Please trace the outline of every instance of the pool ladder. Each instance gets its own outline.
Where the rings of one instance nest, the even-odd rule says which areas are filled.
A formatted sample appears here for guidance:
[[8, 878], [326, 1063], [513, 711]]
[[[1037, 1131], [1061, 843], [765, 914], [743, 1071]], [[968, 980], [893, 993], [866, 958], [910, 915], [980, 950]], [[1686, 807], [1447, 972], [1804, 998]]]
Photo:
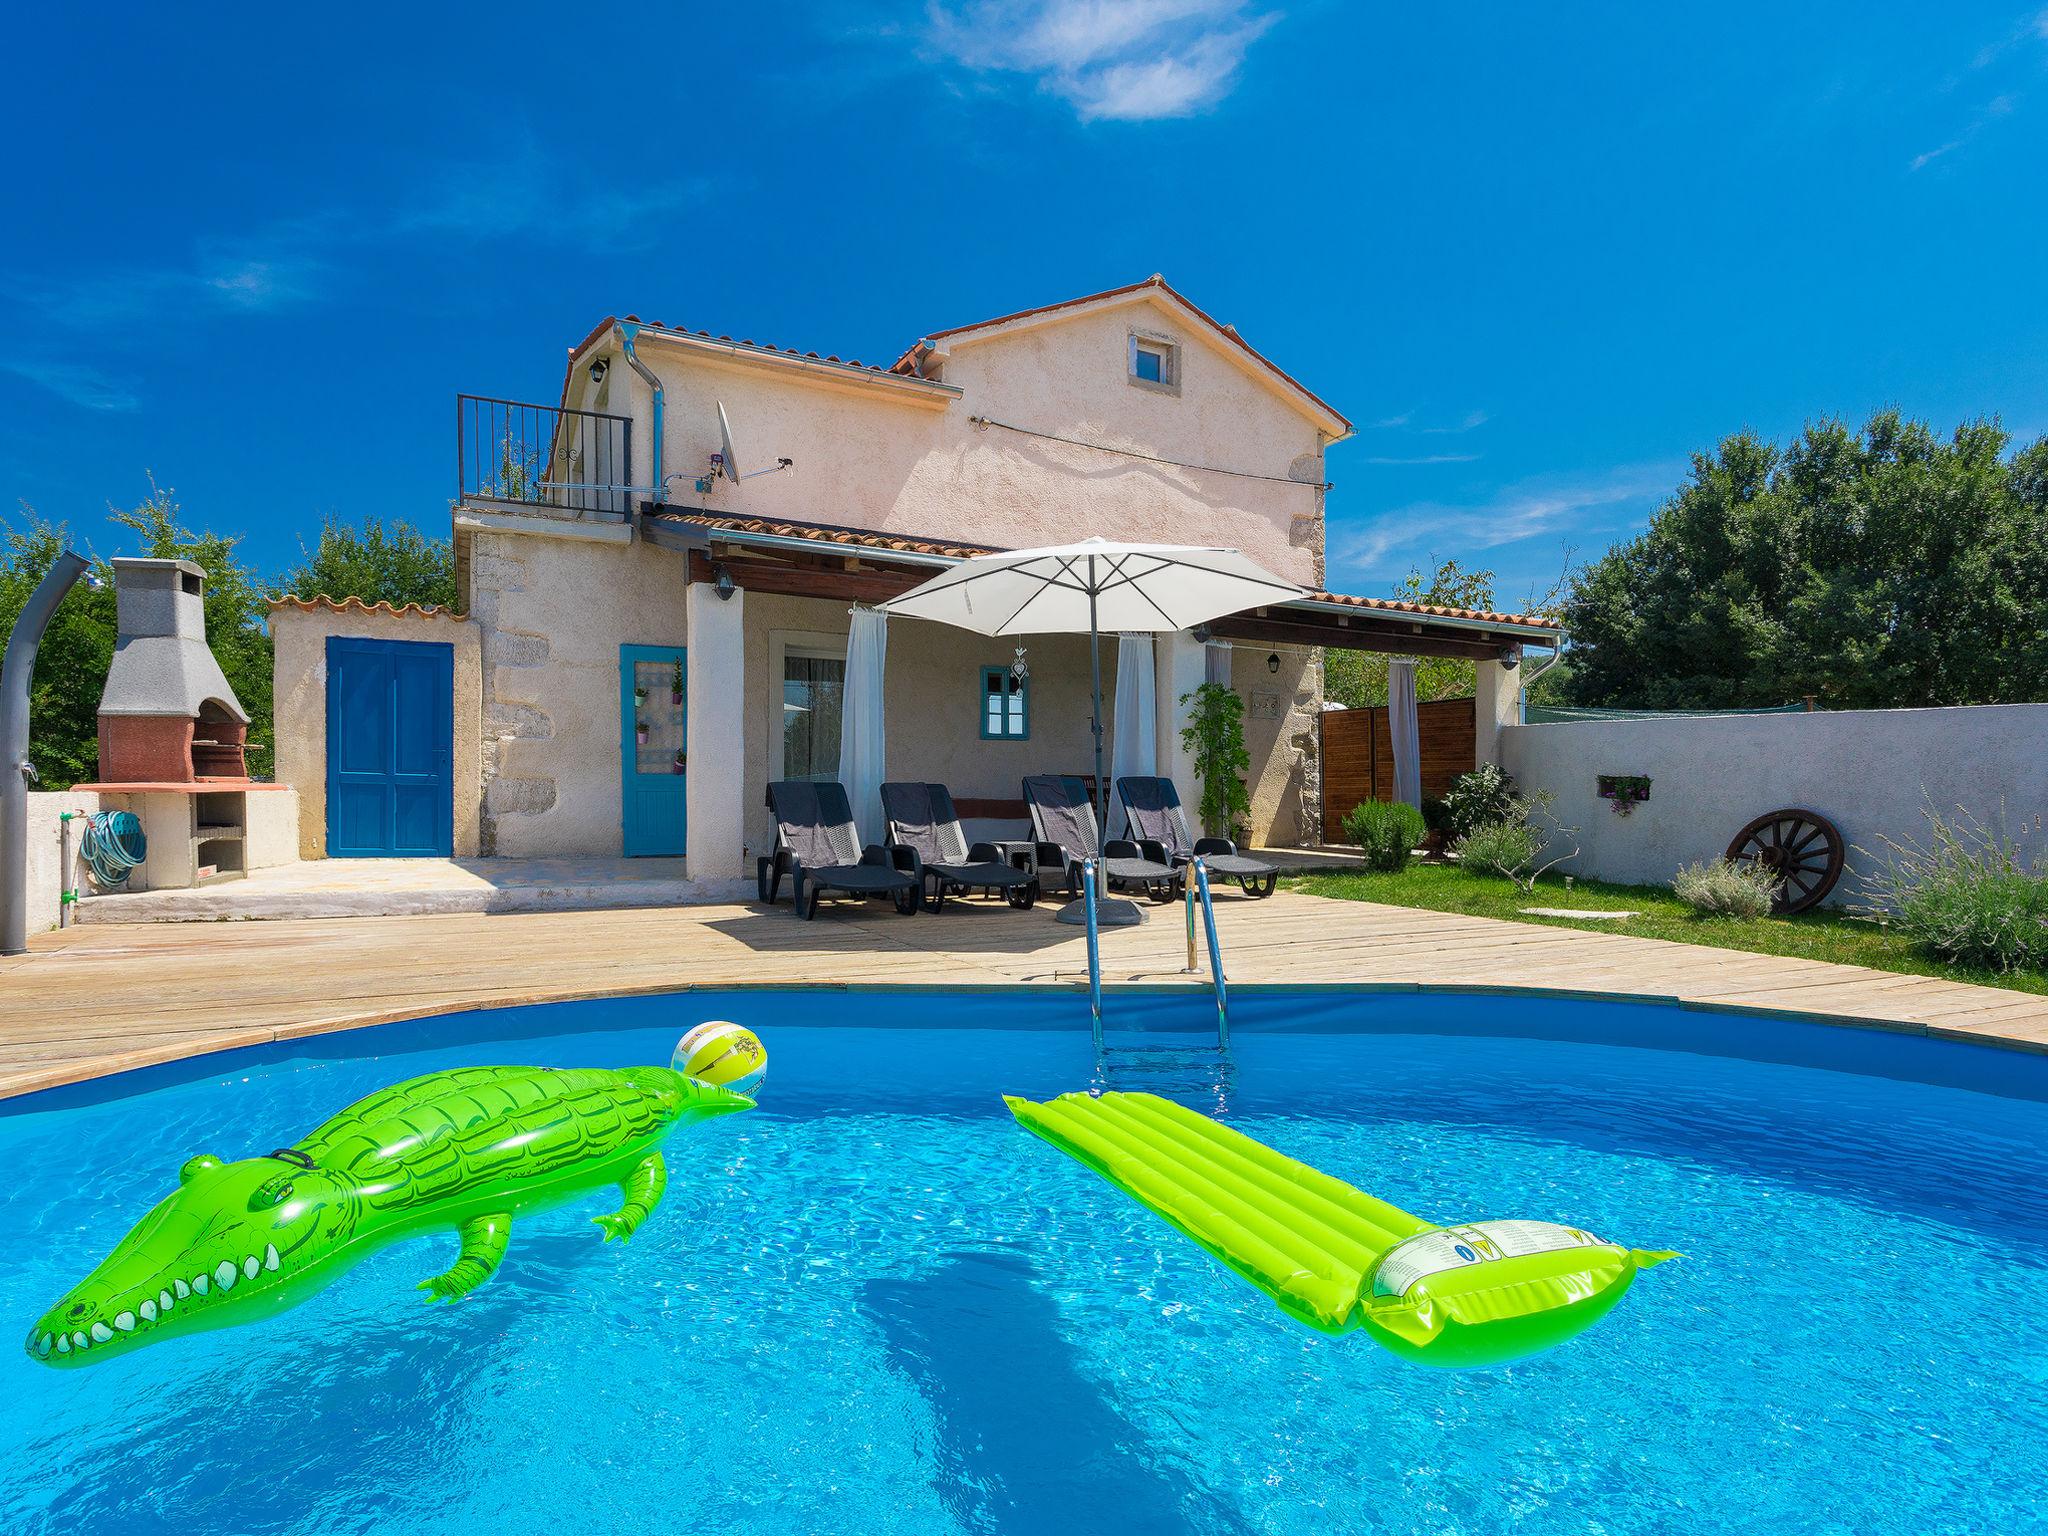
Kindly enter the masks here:
[[[1186, 884], [1186, 911], [1187, 975], [1199, 972], [1196, 929], [1196, 909], [1198, 895], [1217, 1010], [1218, 1049], [1228, 1050], [1229, 1041], [1227, 990], [1205, 859], [1197, 855], [1191, 863]], [[1099, 1055], [1103, 1047], [1102, 999], [1098, 909], [1094, 859], [1084, 859], [1082, 867], [1086, 929], [1092, 1043]]]
[[1190, 875], [1186, 883], [1186, 935], [1187, 953], [1186, 974], [1194, 974], [1199, 970], [1196, 943], [1196, 906], [1198, 894], [1206, 937], [1206, 944], [1217, 1011], [1218, 1049], [1227, 1051], [1229, 1044], [1227, 989], [1208, 878], [1206, 859], [1198, 855], [1191, 862]]

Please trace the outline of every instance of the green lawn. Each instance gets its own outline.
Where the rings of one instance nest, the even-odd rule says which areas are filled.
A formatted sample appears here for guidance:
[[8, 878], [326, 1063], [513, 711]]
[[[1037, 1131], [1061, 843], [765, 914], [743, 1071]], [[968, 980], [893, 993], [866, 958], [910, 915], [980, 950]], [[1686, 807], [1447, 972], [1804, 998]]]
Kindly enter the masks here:
[[[1830, 912], [1750, 920], [1696, 916], [1665, 887], [1617, 885], [1579, 879], [1568, 891], [1561, 878], [1545, 878], [1528, 898], [1508, 880], [1469, 872], [1455, 865], [1414, 863], [1398, 875], [1349, 870], [1292, 877], [1285, 884], [1308, 894], [1574, 928], [1614, 932], [1736, 950], [1816, 959], [2048, 994], [2048, 973], [2029, 971], [2004, 974], [1945, 964], [1874, 922]], [[1633, 910], [1639, 915], [1619, 921], [1590, 921], [1524, 916], [1518, 909], [1525, 906], [1573, 907], [1597, 910]]]

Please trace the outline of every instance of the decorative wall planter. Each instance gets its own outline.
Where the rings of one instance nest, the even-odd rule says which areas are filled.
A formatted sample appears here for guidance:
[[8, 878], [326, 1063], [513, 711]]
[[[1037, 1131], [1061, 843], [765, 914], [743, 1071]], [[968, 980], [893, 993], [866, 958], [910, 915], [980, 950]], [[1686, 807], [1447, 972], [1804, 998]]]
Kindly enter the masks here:
[[1650, 777], [1638, 775], [1597, 775], [1599, 797], [1609, 801], [1616, 815], [1626, 817], [1639, 804], [1649, 800], [1652, 781]]
[[644, 746], [648, 743], [649, 735], [649, 727], [643, 722], [637, 722], [635, 728], [635, 739], [637, 745]]

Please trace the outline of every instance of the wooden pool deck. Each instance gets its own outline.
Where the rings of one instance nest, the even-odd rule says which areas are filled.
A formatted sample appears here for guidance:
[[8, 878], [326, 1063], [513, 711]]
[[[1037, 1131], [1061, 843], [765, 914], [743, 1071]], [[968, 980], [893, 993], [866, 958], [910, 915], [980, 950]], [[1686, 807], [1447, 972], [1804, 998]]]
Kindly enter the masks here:
[[[0, 1097], [227, 1048], [406, 1018], [575, 997], [633, 995], [696, 985], [789, 984], [1075, 985], [1086, 979], [1082, 932], [1054, 922], [1052, 902], [1024, 914], [983, 903], [951, 903], [942, 914], [902, 918], [882, 909], [829, 908], [805, 924], [787, 907], [727, 906], [70, 928], [34, 939], [27, 955], [0, 960]], [[1827, 963], [1280, 892], [1265, 903], [1220, 897], [1217, 920], [1231, 983], [1356, 983], [1392, 988], [1491, 987], [1645, 996], [1699, 1007], [1782, 1013], [2048, 1052], [2048, 997]], [[1179, 908], [1156, 908], [1146, 926], [1104, 934], [1104, 983], [1207, 983], [1180, 975], [1185, 937]]]

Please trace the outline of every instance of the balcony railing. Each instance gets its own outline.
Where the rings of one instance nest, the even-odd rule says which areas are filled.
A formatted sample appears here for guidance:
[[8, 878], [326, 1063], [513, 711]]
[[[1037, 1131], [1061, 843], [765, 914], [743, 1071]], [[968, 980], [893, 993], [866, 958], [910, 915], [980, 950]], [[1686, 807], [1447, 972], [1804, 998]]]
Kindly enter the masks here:
[[630, 418], [463, 394], [458, 396], [459, 499], [466, 502], [495, 501], [599, 513], [626, 514], [633, 485]]

